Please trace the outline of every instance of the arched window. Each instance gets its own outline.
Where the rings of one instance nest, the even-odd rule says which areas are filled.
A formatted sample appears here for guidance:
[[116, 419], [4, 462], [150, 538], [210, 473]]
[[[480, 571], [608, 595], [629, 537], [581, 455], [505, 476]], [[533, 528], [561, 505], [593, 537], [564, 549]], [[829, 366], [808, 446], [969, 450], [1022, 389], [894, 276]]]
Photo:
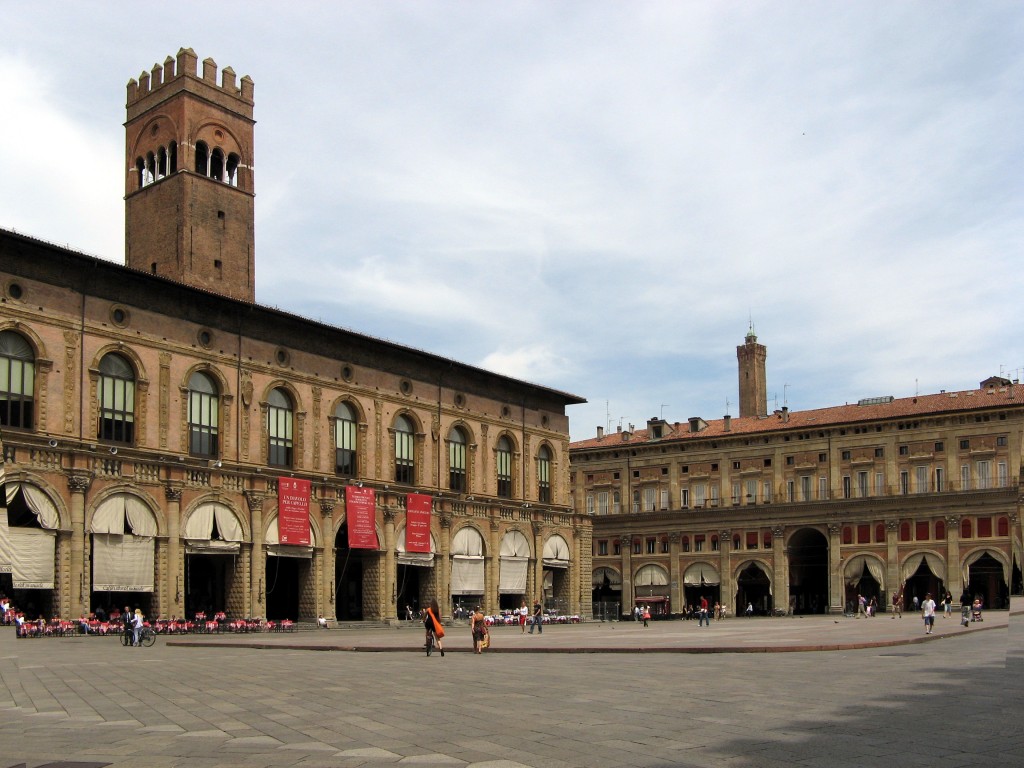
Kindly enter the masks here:
[[277, 388], [272, 391], [268, 398], [268, 458], [267, 463], [271, 466], [291, 467], [293, 460], [293, 407], [291, 399], [284, 390]]
[[32, 348], [21, 335], [12, 331], [2, 331], [0, 335], [0, 426], [24, 429], [31, 429], [34, 424], [33, 414], [34, 394], [34, 354]]
[[156, 178], [156, 160], [153, 152], [148, 152], [146, 158], [146, 170], [145, 175], [147, 184], [150, 184], [154, 182]]
[[169, 175], [177, 172], [177, 148], [176, 143], [172, 141], [168, 146], [169, 160]]
[[357, 475], [357, 427], [355, 411], [349, 404], [342, 402], [335, 409], [335, 421], [334, 425], [336, 460], [336, 474], [348, 477], [353, 477]]
[[415, 460], [414, 431], [412, 423], [407, 416], [399, 416], [394, 422], [395, 444], [395, 482], [405, 484], [414, 484], [414, 479]]
[[212, 151], [209, 176], [221, 182], [224, 178], [224, 156], [223, 152], [220, 148], [216, 148]]
[[99, 423], [98, 436], [100, 440], [131, 444], [134, 440], [135, 376], [134, 371], [128, 361], [118, 354], [111, 353], [104, 356], [99, 365], [98, 400], [99, 410]]
[[511, 444], [507, 437], [503, 436], [498, 441], [496, 455], [497, 493], [498, 497], [508, 498], [512, 498], [512, 451]]
[[195, 456], [215, 457], [218, 453], [219, 400], [217, 387], [212, 377], [205, 373], [196, 371], [189, 379], [189, 404], [188, 408], [189, 430], [189, 452]]
[[545, 503], [550, 503], [551, 499], [550, 471], [551, 465], [551, 453], [547, 446], [542, 446], [538, 452], [537, 463], [538, 501]]
[[946, 538], [946, 532], [945, 521], [940, 520], [935, 523], [935, 539], [941, 540]]
[[208, 145], [202, 141], [196, 143], [195, 152], [195, 172], [204, 176], [208, 176], [209, 156], [209, 152]]
[[156, 174], [157, 178], [162, 178], [168, 175], [168, 159], [166, 150], [164, 147], [160, 147], [157, 153], [157, 169]]
[[466, 448], [466, 436], [460, 427], [453, 427], [448, 435], [449, 463], [449, 489], [461, 493], [467, 492]]
[[232, 186], [237, 187], [238, 185], [238, 180], [237, 173], [240, 160], [239, 156], [234, 153], [230, 153], [227, 158], [226, 175], [224, 181]]
[[137, 180], [137, 187], [141, 189], [145, 184], [145, 163], [142, 157], [138, 157], [135, 164]]

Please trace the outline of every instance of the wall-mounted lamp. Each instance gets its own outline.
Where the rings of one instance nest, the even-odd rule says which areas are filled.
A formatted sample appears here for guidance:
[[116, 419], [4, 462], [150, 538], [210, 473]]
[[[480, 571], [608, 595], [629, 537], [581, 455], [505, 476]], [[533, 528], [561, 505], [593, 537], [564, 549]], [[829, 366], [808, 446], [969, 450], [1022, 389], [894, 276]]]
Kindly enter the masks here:
[[470, 495], [471, 496], [467, 496], [466, 500], [469, 501], [473, 501], [475, 500], [474, 496]]
[[356, 487], [361, 488], [363, 487], [363, 483], [361, 481], [356, 483]]
[[109, 453], [112, 455], [117, 455], [118, 451], [119, 450], [115, 447], [111, 447], [110, 449], [109, 447]]
[[531, 505], [528, 503], [524, 503], [522, 506], [523, 509], [527, 509], [530, 508]]
[[222, 460], [212, 460], [208, 463], [211, 468], [218, 469], [222, 467]]
[[256, 467], [255, 471], [257, 472], [255, 473], [260, 473], [262, 472], [262, 468], [260, 467]]
[[57, 448], [59, 444], [57, 440], [55, 439], [50, 439], [48, 442], [49, 447], [52, 448]]

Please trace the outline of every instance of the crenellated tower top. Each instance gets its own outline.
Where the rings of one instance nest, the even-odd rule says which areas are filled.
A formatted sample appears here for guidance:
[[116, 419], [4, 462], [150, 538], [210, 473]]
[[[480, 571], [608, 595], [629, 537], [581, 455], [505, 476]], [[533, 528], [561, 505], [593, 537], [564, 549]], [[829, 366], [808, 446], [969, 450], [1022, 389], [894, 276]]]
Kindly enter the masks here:
[[212, 57], [200, 62], [192, 48], [181, 48], [174, 59], [169, 56], [127, 83], [126, 160], [126, 262], [130, 267], [162, 275], [199, 287], [249, 301], [255, 300], [253, 114], [253, 80], [246, 75], [239, 80], [231, 66], [220, 71]]

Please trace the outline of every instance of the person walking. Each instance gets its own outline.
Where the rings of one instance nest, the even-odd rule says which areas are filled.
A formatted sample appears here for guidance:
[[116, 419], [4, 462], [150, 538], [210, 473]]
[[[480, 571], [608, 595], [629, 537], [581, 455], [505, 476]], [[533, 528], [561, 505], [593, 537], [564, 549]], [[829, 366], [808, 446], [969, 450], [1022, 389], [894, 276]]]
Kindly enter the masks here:
[[125, 639], [124, 644], [126, 647], [132, 644], [133, 626], [133, 615], [129, 607], [127, 604], [121, 617]]
[[866, 618], [866, 607], [867, 603], [866, 598], [862, 595], [858, 593], [857, 600], [857, 613], [856, 618], [858, 619], [865, 615]]
[[425, 640], [428, 650], [432, 635], [443, 658], [445, 654], [442, 643], [442, 639], [444, 635], [444, 630], [440, 622], [440, 612], [436, 599], [432, 599], [424, 614]]
[[699, 621], [699, 626], [710, 626], [710, 621], [708, 601], [705, 595], [700, 598]]
[[542, 625], [543, 611], [539, 601], [534, 604], [533, 610], [532, 623], [531, 622], [529, 633], [532, 635], [535, 627], [538, 634], [542, 634], [543, 623]]
[[144, 622], [143, 615], [141, 609], [136, 608], [132, 617], [132, 623], [133, 641], [132, 645], [137, 648], [140, 644], [140, 637]]
[[523, 599], [520, 607], [517, 611], [518, 617], [518, 622], [521, 629], [521, 634], [525, 634], [526, 628], [527, 618], [529, 614], [529, 608], [525, 599]]
[[643, 625], [646, 629], [649, 625], [648, 623], [651, 617], [649, 607], [645, 606], [643, 609], [642, 619], [643, 617]]
[[925, 634], [931, 634], [934, 624], [936, 605], [935, 601], [931, 597], [929, 592], [922, 603], [922, 614], [924, 619], [925, 629]]
[[944, 597], [943, 601], [944, 609], [944, 617], [948, 617], [951, 616], [951, 608], [953, 599], [951, 593], [947, 590]]
[[485, 619], [480, 606], [477, 605], [471, 617], [471, 634], [474, 652], [477, 654], [482, 654], [482, 645], [486, 630]]

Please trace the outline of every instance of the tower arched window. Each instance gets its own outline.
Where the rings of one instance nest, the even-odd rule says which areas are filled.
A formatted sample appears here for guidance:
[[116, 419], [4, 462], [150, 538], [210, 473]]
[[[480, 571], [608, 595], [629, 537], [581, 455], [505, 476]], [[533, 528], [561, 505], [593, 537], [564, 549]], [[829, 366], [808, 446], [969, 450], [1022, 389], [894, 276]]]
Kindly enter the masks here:
[[106, 441], [128, 444], [134, 443], [135, 373], [129, 362], [120, 355], [111, 352], [103, 357], [99, 365], [98, 398], [99, 414], [98, 439]]
[[218, 455], [219, 445], [218, 440], [219, 418], [219, 393], [215, 381], [208, 374], [201, 372], [194, 372], [189, 380], [189, 404], [188, 408], [189, 428], [189, 453], [195, 456], [214, 457]]
[[145, 180], [145, 160], [141, 157], [137, 157], [135, 165], [135, 170], [137, 182], [137, 187], [140, 189], [146, 185]]
[[395, 482], [405, 484], [410, 484], [414, 482], [415, 457], [414, 434], [413, 426], [409, 418], [403, 415], [398, 417], [394, 423], [395, 445]]
[[209, 175], [209, 149], [207, 144], [202, 141], [196, 142], [195, 153], [195, 172], [204, 176]]
[[342, 402], [335, 409], [335, 421], [334, 426], [336, 461], [336, 473], [341, 476], [352, 477], [357, 476], [357, 427], [355, 411], [349, 404]]
[[498, 440], [496, 454], [497, 496], [504, 498], [512, 498], [512, 447], [508, 438], [503, 436]]
[[550, 503], [551, 499], [551, 486], [550, 482], [551, 462], [551, 454], [548, 446], [542, 446], [538, 452], [537, 463], [538, 501], [544, 503]]
[[219, 181], [224, 181], [224, 153], [219, 147], [214, 149], [211, 155], [211, 159], [209, 169], [209, 176]]
[[293, 407], [291, 398], [284, 390], [277, 388], [272, 391], [268, 398], [267, 422], [268, 434], [268, 457], [267, 462], [269, 466], [291, 467], [293, 460]]
[[168, 175], [168, 160], [166, 148], [162, 146], [158, 149], [157, 156], [157, 163], [156, 178], [162, 178]]
[[464, 432], [460, 427], [453, 427], [450, 432], [448, 438], [449, 468], [449, 489], [462, 494], [467, 491], [466, 438]]
[[32, 429], [34, 422], [34, 353], [32, 348], [24, 337], [14, 331], [2, 331], [0, 335], [0, 426], [23, 429]]
[[177, 172], [177, 147], [176, 142], [171, 141], [168, 146], [168, 175], [173, 174]]
[[156, 160], [153, 152], [148, 152], [146, 158], [145, 180], [147, 185], [153, 183], [156, 177]]
[[237, 187], [238, 185], [238, 168], [240, 161], [240, 157], [234, 153], [230, 153], [227, 158], [225, 182], [232, 186]]

